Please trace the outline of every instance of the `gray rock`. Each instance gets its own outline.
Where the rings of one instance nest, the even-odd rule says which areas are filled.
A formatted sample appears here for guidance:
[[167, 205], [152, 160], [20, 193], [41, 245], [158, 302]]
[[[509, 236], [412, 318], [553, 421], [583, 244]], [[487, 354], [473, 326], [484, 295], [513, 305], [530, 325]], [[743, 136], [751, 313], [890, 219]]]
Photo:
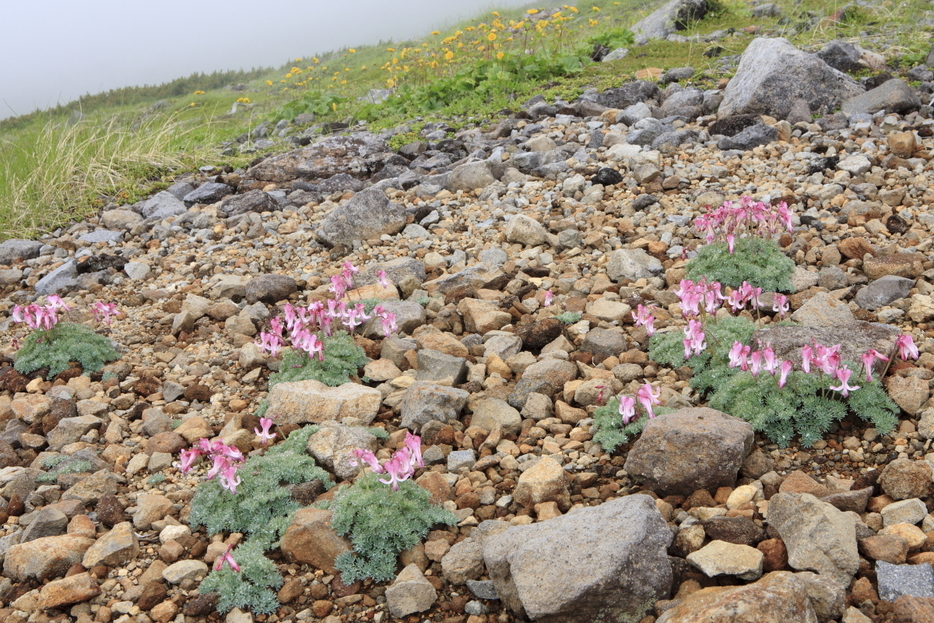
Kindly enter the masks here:
[[533, 525], [516, 526], [483, 539], [483, 557], [497, 593], [508, 608], [518, 616], [557, 623], [638, 621], [658, 598], [667, 598], [671, 587], [672, 573], [666, 550], [672, 539], [672, 533], [649, 497], [637, 494], [617, 499]]
[[831, 67], [818, 58], [797, 49], [784, 38], [762, 38], [753, 39], [742, 55], [738, 69], [724, 91], [724, 98], [718, 110], [718, 117], [747, 113], [765, 114], [782, 119], [786, 117], [794, 100], [805, 99], [813, 112], [834, 110], [845, 100], [860, 94], [863, 90], [853, 79]]
[[139, 209], [142, 216], [146, 219], [160, 220], [174, 216], [184, 214], [187, 210], [186, 205], [174, 195], [166, 191], [161, 191], [143, 202]]
[[721, 540], [713, 540], [702, 548], [687, 555], [685, 559], [708, 577], [714, 577], [720, 575], [732, 575], [744, 580], [755, 580], [762, 576], [764, 554], [755, 548], [747, 545], [729, 543]]
[[471, 426], [477, 426], [489, 432], [499, 425], [504, 434], [518, 434], [521, 428], [522, 418], [518, 410], [512, 407], [504, 400], [489, 397], [479, 399], [472, 403], [471, 407], [473, 414], [471, 420]]
[[478, 540], [469, 537], [464, 540], [454, 544], [442, 558], [441, 562], [442, 572], [446, 580], [453, 585], [463, 585], [469, 582], [474, 582], [483, 575], [484, 568], [482, 546]]
[[695, 71], [693, 67], [686, 66], [686, 67], [671, 68], [663, 74], [659, 80], [659, 84], [667, 84], [689, 79], [694, 75]]
[[503, 334], [501, 335], [493, 335], [484, 340], [484, 355], [488, 357], [493, 354], [505, 360], [514, 355], [518, 354], [522, 349], [522, 341], [520, 337], [510, 334]]
[[90, 415], [82, 415], [82, 416], [63, 418], [58, 423], [47, 435], [48, 444], [52, 447], [61, 446], [79, 441], [81, 437], [87, 433], [92, 429], [102, 427], [103, 421], [101, 418]]
[[848, 586], [859, 566], [854, 515], [843, 512], [807, 493], [778, 493], [769, 500], [767, 522], [777, 530], [788, 551], [789, 565], [794, 569], [815, 571], [833, 578], [843, 586]]
[[752, 8], [752, 15], [757, 18], [772, 17], [780, 17], [782, 13], [781, 8], [774, 4], [770, 3], [766, 3], [764, 4], [760, 4]]
[[881, 561], [876, 561], [879, 598], [893, 603], [900, 595], [909, 595], [917, 597], [934, 597], [934, 568], [928, 564], [892, 564]]
[[378, 390], [356, 383], [348, 382], [336, 387], [329, 387], [315, 380], [309, 380], [280, 383], [274, 386], [267, 396], [270, 412], [277, 415], [277, 424], [302, 424], [307, 422], [320, 423], [328, 420], [339, 421], [349, 417], [355, 418], [365, 425], [370, 424], [377, 414], [382, 396]]
[[180, 200], [183, 200], [183, 197], [194, 190], [194, 186], [188, 182], [182, 181], [178, 181], [165, 190]]
[[654, 100], [658, 101], [660, 98], [660, 92], [657, 85], [653, 82], [645, 81], [639, 81], [629, 82], [621, 87], [607, 89], [601, 92], [597, 98], [597, 103], [610, 108], [615, 108], [624, 110], [635, 104], [649, 100]]
[[206, 576], [209, 570], [208, 566], [203, 562], [199, 560], [182, 560], [170, 565], [163, 570], [161, 575], [169, 584], [176, 585], [187, 579], [193, 580], [197, 580]]
[[836, 70], [847, 73], [857, 71], [863, 68], [859, 61], [860, 59], [860, 52], [853, 44], [840, 40], [834, 40], [826, 43], [821, 50], [816, 53], [819, 58]]
[[0, 264], [10, 265], [16, 262], [38, 257], [43, 243], [36, 241], [20, 239], [10, 239], [0, 243]]
[[644, 278], [649, 278], [660, 275], [663, 271], [662, 263], [656, 258], [651, 256], [642, 249], [619, 249], [612, 252], [607, 263], [607, 276], [616, 283], [625, 278], [634, 281]]
[[841, 104], [841, 112], [847, 115], [853, 115], [862, 113], [871, 114], [883, 110], [890, 113], [906, 113], [919, 108], [923, 104], [915, 91], [901, 79], [894, 78], [887, 81], [878, 87], [867, 92], [849, 98]]
[[35, 284], [35, 292], [40, 295], [46, 295], [53, 294], [76, 288], [78, 284], [77, 280], [78, 274], [76, 261], [73, 259], [68, 259], [60, 266], [49, 273]]
[[492, 166], [487, 160], [480, 161], [468, 162], [456, 167], [452, 170], [448, 179], [447, 189], [453, 192], [460, 190], [475, 190], [485, 188], [496, 181]]
[[23, 270], [16, 268], [11, 269], [0, 269], [0, 286], [12, 285], [18, 283], [23, 277]]
[[708, 8], [706, 0], [672, 0], [665, 5], [641, 20], [631, 28], [636, 37], [636, 43], [642, 45], [652, 39], [662, 39], [676, 31], [685, 29], [691, 21], [702, 19], [707, 14]]
[[355, 194], [351, 199], [332, 210], [322, 222], [316, 234], [320, 241], [329, 246], [340, 244], [350, 244], [355, 240], [365, 240], [387, 234], [395, 234], [401, 231], [407, 222], [404, 209], [397, 204], [390, 202], [382, 190], [368, 189]]
[[593, 329], [585, 335], [584, 340], [580, 347], [580, 351], [593, 353], [595, 364], [611, 356], [617, 356], [627, 349], [627, 340], [625, 336], [622, 332], [609, 329]]
[[124, 266], [124, 271], [131, 280], [146, 280], [151, 274], [151, 268], [147, 263], [141, 262], [128, 262]]
[[449, 355], [436, 350], [426, 348], [417, 351], [417, 367], [416, 380], [421, 381], [449, 381], [453, 385], [461, 384], [466, 380], [467, 374], [466, 358]]
[[297, 285], [295, 279], [287, 275], [275, 274], [267, 274], [255, 277], [246, 283], [244, 293], [248, 304], [252, 304], [260, 301], [269, 304], [273, 304], [286, 299], [293, 293], [297, 291]]
[[738, 133], [731, 137], [723, 137], [717, 143], [717, 147], [722, 150], [729, 150], [733, 149], [742, 150], [748, 150], [760, 145], [767, 144], [776, 141], [778, 134], [776, 128], [761, 123], [757, 123], [744, 129]]
[[227, 218], [249, 213], [258, 213], [275, 211], [279, 209], [278, 203], [270, 194], [260, 190], [251, 190], [246, 193], [230, 196], [223, 200], [217, 209], [219, 215]]
[[838, 327], [855, 323], [856, 319], [846, 303], [827, 293], [821, 292], [811, 298], [791, 315], [791, 320], [805, 326], [812, 327]]
[[661, 117], [676, 116], [681, 116], [692, 120], [703, 114], [704, 92], [695, 88], [686, 88], [675, 92], [666, 98], [661, 107]]
[[423, 425], [433, 420], [445, 423], [456, 419], [465, 406], [470, 394], [464, 390], [421, 381], [417, 381], [406, 390], [400, 406], [401, 414], [401, 426], [413, 430], [420, 430]]
[[688, 495], [699, 489], [713, 490], [722, 486], [733, 486], [745, 458], [752, 449], [754, 434], [751, 425], [739, 419], [709, 408], [686, 408], [648, 421], [641, 436], [630, 451], [624, 467], [631, 476], [644, 481], [646, 487], [661, 495]]
[[57, 536], [65, 533], [68, 522], [68, 518], [64, 513], [57, 509], [52, 507], [45, 507], [34, 513], [33, 519], [22, 533], [18, 543], [25, 543], [42, 537]]
[[927, 508], [923, 501], [918, 498], [912, 498], [894, 502], [883, 507], [881, 511], [884, 526], [889, 526], [901, 523], [917, 524], [921, 522], [928, 513]]
[[525, 215], [520, 214], [514, 216], [510, 219], [506, 229], [506, 240], [509, 242], [516, 242], [528, 246], [537, 246], [546, 243], [549, 239], [549, 234], [543, 225], [537, 221]]
[[98, 229], [79, 236], [79, 240], [90, 243], [107, 242], [118, 242], [122, 240], [123, 236], [123, 232], [106, 229]]
[[447, 466], [448, 472], [455, 474], [459, 473], [462, 469], [470, 471], [477, 461], [474, 450], [457, 450], [449, 453], [447, 459]]
[[195, 204], [211, 204], [216, 202], [233, 193], [233, 188], [225, 184], [217, 182], [208, 182], [185, 194], [181, 199], [189, 208]]
[[[249, 169], [241, 182], [240, 188], [259, 188], [269, 182], [282, 183], [295, 180], [322, 181], [341, 174], [356, 177], [367, 177], [382, 168], [385, 160], [391, 153], [384, 140], [369, 132], [360, 132], [345, 136], [327, 136], [306, 147], [268, 158]], [[330, 194], [336, 190], [326, 189], [319, 192]]]
[[472, 592], [475, 597], [486, 600], [498, 600], [499, 597], [494, 584], [491, 580], [467, 580], [468, 589]]
[[617, 117], [618, 121], [627, 125], [631, 126], [644, 119], [651, 117], [652, 111], [648, 105], [640, 101], [625, 108]]
[[385, 590], [386, 603], [390, 613], [394, 617], [401, 618], [417, 612], [422, 612], [431, 608], [437, 599], [437, 593], [433, 586], [424, 576], [416, 564], [412, 562], [402, 570], [391, 585]]
[[608, 53], [606, 56], [604, 56], [601, 62], [611, 62], [621, 60], [627, 56], [630, 50], [626, 48], [616, 48]]
[[377, 439], [365, 428], [358, 426], [345, 426], [333, 421], [325, 421], [320, 426], [320, 430], [309, 437], [308, 450], [317, 461], [335, 473], [339, 479], [349, 479], [356, 475], [360, 469], [353, 454], [354, 449], [363, 449], [375, 452], [378, 445]]

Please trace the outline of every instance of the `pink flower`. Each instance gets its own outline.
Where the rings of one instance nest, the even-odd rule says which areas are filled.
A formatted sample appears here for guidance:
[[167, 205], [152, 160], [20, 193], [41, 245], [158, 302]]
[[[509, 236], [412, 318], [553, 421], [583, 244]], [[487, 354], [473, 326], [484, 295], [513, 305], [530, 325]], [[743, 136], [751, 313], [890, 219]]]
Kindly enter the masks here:
[[660, 396], [660, 389], [653, 390], [653, 386], [648, 383], [644, 383], [637, 392], [637, 398], [641, 405], [644, 407], [650, 418], [654, 418], [655, 416], [653, 409], [654, 405], [660, 404], [659, 398]]
[[387, 484], [391, 486], [393, 490], [398, 490], [398, 483], [406, 480], [414, 474], [409, 449], [404, 447], [394, 453], [390, 459], [383, 464], [383, 468], [388, 477], [387, 479], [379, 479], [383, 484]]
[[270, 433], [269, 430], [273, 423], [272, 419], [263, 417], [260, 420], [261, 429], [254, 428], [254, 432], [260, 439], [262, 445], [265, 445], [276, 437], [276, 433]]
[[839, 354], [840, 344], [828, 347], [818, 344], [816, 354], [811, 361], [824, 373], [830, 375], [834, 374], [842, 359]]
[[224, 553], [217, 557], [213, 567], [214, 571], [220, 571], [226, 562], [235, 572], [240, 572], [240, 568], [239, 566], [231, 554], [232, 545], [230, 545]]
[[96, 321], [100, 322], [102, 321], [109, 326], [111, 321], [110, 318], [118, 314], [117, 308], [115, 303], [105, 303], [98, 301], [91, 306], [91, 311]]
[[373, 472], [379, 474], [384, 472], [383, 468], [379, 463], [374, 454], [370, 450], [355, 449], [351, 452], [355, 458], [353, 460], [356, 464], [362, 467], [364, 463], [369, 466]]
[[260, 340], [253, 343], [262, 350], [270, 353], [273, 357], [277, 356], [283, 346], [283, 342], [281, 338], [271, 333], [263, 332], [260, 335]]
[[874, 349], [868, 349], [861, 357], [862, 362], [866, 376], [866, 383], [872, 383], [872, 371], [873, 365], [876, 359], [883, 361], [889, 361], [889, 358], [884, 356]]
[[750, 355], [748, 363], [749, 365], [749, 370], [753, 377], [757, 377], [762, 368], [762, 351], [755, 351]]
[[738, 367], [745, 371], [748, 366], [747, 359], [751, 347], [743, 345], [740, 341], [735, 341], [729, 352], [729, 367], [733, 368]]
[[695, 354], [701, 354], [706, 347], [705, 336], [702, 324], [698, 321], [694, 319], [690, 319], [684, 330], [685, 338], [683, 342], [685, 350], [685, 358], [689, 358]]
[[71, 309], [64, 303], [64, 302], [60, 296], [56, 295], [50, 295], [46, 297], [48, 307], [49, 305], [53, 310], [63, 309], [67, 311]]
[[377, 317], [379, 317], [382, 327], [383, 335], [387, 337], [397, 330], [397, 326], [394, 313], [386, 310], [381, 306], [376, 306], [373, 311]]
[[762, 350], [763, 364], [763, 369], [773, 375], [777, 372], [779, 364], [776, 358], [773, 350], [769, 344], [765, 349]]
[[383, 270], [379, 270], [377, 273], [377, 280], [379, 284], [382, 288], [386, 289], [390, 288], [392, 284], [388, 278], [387, 273]]
[[787, 296], [780, 294], [776, 293], [773, 298], [773, 311], [777, 313], [783, 318], [788, 312], [790, 308]]
[[632, 396], [619, 396], [619, 412], [622, 418], [622, 423], [625, 425], [631, 422], [635, 417], [635, 406], [636, 398]]
[[228, 461], [222, 468], [220, 476], [220, 482], [222, 487], [228, 490], [233, 494], [236, 494], [236, 488], [241, 482], [241, 480], [237, 474], [237, 470], [240, 466], [240, 464], [231, 462]]
[[200, 449], [196, 448], [192, 448], [190, 449], [181, 451], [179, 468], [182, 473], [187, 473], [192, 467], [195, 461], [199, 458], [202, 453]]
[[781, 363], [780, 370], [780, 374], [778, 382], [778, 387], [783, 388], [786, 383], [788, 375], [793, 367], [793, 362], [785, 360]]
[[732, 234], [727, 234], [726, 239], [728, 246], [728, 250], [730, 254], [734, 254], [735, 236]]
[[848, 382], [852, 372], [849, 368], [845, 367], [836, 368], [835, 376], [840, 382], [840, 386], [830, 386], [829, 389], [841, 392], [844, 397], [848, 397], [849, 392], [860, 389], [860, 386], [850, 386]]
[[635, 326], [644, 326], [646, 330], [646, 334], [651, 337], [655, 332], [654, 321], [655, 323], [655, 318], [652, 314], [650, 308], [640, 304], [637, 307], [636, 312], [633, 314]]
[[802, 362], [802, 370], [806, 373], [810, 373], [810, 368], [814, 355], [812, 347], [810, 345], [806, 345], [801, 348]]
[[421, 451], [421, 438], [407, 431], [403, 446], [408, 449], [414, 467], [416, 465], [420, 467], [424, 467], [424, 464]]
[[330, 291], [332, 291], [338, 299], [342, 298], [346, 292], [348, 285], [343, 274], [338, 274], [330, 277], [331, 284]]
[[353, 274], [357, 273], [360, 270], [356, 267], [349, 260], [344, 262], [342, 266], [342, 274], [347, 281], [349, 286]]
[[910, 334], [901, 334], [896, 340], [895, 345], [898, 350], [899, 356], [902, 360], [915, 359], [919, 359], [919, 351]]
[[544, 297], [544, 307], [550, 307], [553, 301], [554, 295], [550, 290], [545, 292]]

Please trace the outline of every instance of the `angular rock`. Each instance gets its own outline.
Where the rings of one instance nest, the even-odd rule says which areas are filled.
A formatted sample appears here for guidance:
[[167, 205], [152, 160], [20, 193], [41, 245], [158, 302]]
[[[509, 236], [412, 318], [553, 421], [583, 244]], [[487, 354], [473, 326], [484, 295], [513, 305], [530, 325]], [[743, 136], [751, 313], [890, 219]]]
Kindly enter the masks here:
[[849, 98], [841, 104], [841, 112], [847, 115], [864, 114], [872, 114], [883, 110], [890, 113], [907, 113], [920, 107], [922, 103], [915, 91], [901, 79], [894, 78], [871, 90]]
[[365, 240], [387, 234], [392, 235], [402, 230], [406, 224], [405, 210], [397, 204], [390, 201], [382, 190], [368, 189], [356, 194], [346, 202], [333, 209], [321, 223], [316, 235], [323, 244], [330, 246], [341, 244], [350, 245], [355, 240]]
[[617, 499], [533, 525], [517, 526], [483, 539], [483, 555], [489, 575], [502, 601], [515, 615], [557, 623], [586, 621], [597, 623], [625, 620], [638, 621], [658, 598], [666, 598], [670, 590], [673, 572], [665, 550], [672, 540], [672, 534], [650, 497], [636, 494]]
[[742, 54], [736, 73], [727, 85], [717, 114], [720, 118], [738, 114], [764, 114], [783, 119], [787, 116], [794, 101], [798, 99], [806, 100], [812, 112], [832, 110], [840, 106], [843, 101], [862, 93], [863, 89], [853, 79], [834, 69], [818, 58], [797, 49], [785, 39], [760, 37], [753, 40]]
[[880, 598], [887, 601], [894, 601], [902, 595], [908, 595], [916, 597], [934, 597], [934, 568], [930, 564], [908, 565], [895, 565], [880, 561], [876, 561], [876, 570]]
[[162, 578], [170, 584], [174, 585], [179, 584], [185, 580], [198, 580], [204, 577], [208, 574], [209, 570], [208, 566], [203, 562], [199, 560], [183, 560], [172, 564], [165, 568], [162, 572]]
[[330, 420], [339, 421], [347, 417], [357, 418], [365, 425], [370, 424], [378, 412], [382, 397], [378, 390], [354, 383], [348, 382], [336, 387], [330, 387], [313, 379], [304, 381], [286, 382], [276, 384], [267, 396], [270, 412], [276, 414], [278, 425], [289, 424], [320, 423]]
[[898, 299], [908, 297], [915, 280], [893, 275], [887, 275], [875, 280], [861, 289], [856, 293], [855, 300], [860, 307], [873, 311]]
[[498, 330], [512, 322], [512, 315], [501, 309], [494, 302], [470, 298], [464, 298], [457, 304], [457, 310], [463, 316], [465, 329], [469, 332], [484, 335], [489, 332]]
[[65, 535], [39, 538], [25, 543], [10, 546], [4, 558], [3, 571], [5, 576], [19, 582], [34, 578], [41, 581], [62, 576], [73, 565], [81, 562], [84, 554], [95, 540], [83, 536]]
[[293, 293], [297, 291], [297, 285], [295, 279], [287, 275], [273, 274], [268, 274], [255, 277], [245, 284], [244, 292], [248, 305], [260, 301], [269, 304], [274, 304], [289, 297]]
[[775, 127], [769, 126], [762, 123], [757, 123], [744, 129], [733, 136], [721, 138], [717, 143], [718, 149], [725, 150], [749, 150], [761, 145], [768, 144], [777, 140], [778, 133]]
[[17, 262], [38, 257], [43, 243], [38, 241], [19, 239], [9, 239], [0, 243], [0, 264], [11, 265]]
[[331, 525], [332, 511], [313, 508], [303, 508], [296, 512], [289, 527], [282, 539], [281, 549], [287, 560], [302, 564], [309, 564], [332, 575], [338, 571], [333, 564], [337, 556], [345, 552], [353, 551], [349, 541], [337, 535]]
[[855, 323], [856, 319], [846, 303], [827, 293], [821, 292], [812, 297], [790, 316], [793, 321], [808, 327], [837, 327]]
[[139, 553], [139, 543], [132, 526], [131, 522], [121, 522], [113, 527], [110, 531], [101, 536], [85, 553], [81, 565], [89, 569], [99, 564], [115, 567], [126, 563], [136, 558]]
[[513, 495], [516, 502], [530, 509], [544, 502], [556, 502], [561, 510], [567, 510], [570, 506], [570, 494], [568, 490], [568, 479], [560, 463], [550, 457], [546, 456], [538, 460], [535, 465], [522, 473], [518, 478]]
[[509, 242], [516, 242], [528, 246], [536, 246], [547, 243], [549, 239], [549, 233], [542, 224], [526, 215], [519, 214], [514, 216], [510, 219], [506, 228], [506, 240]]
[[197, 188], [185, 194], [182, 199], [185, 205], [190, 207], [196, 204], [211, 204], [216, 202], [233, 193], [234, 189], [226, 184], [216, 182], [206, 182]]
[[663, 39], [675, 31], [685, 29], [690, 22], [701, 19], [706, 15], [708, 8], [706, 0], [672, 0], [632, 26], [632, 31], [636, 36], [636, 43], [642, 45], [653, 39]]
[[57, 608], [67, 605], [87, 601], [99, 595], [101, 591], [97, 581], [86, 571], [61, 579], [52, 581], [42, 587], [40, 591], [38, 604], [40, 608], [45, 609]]
[[656, 258], [649, 255], [642, 249], [619, 249], [610, 254], [607, 264], [607, 275], [612, 281], [617, 282], [626, 279], [633, 281], [644, 278], [648, 279], [659, 275], [664, 271], [661, 262]]
[[660, 495], [689, 495], [697, 489], [713, 490], [723, 486], [733, 486], [745, 458], [751, 450], [754, 438], [752, 427], [746, 422], [709, 408], [687, 408], [648, 421], [641, 436], [629, 453], [624, 467], [630, 475], [644, 482], [644, 486]]
[[393, 617], [401, 618], [417, 612], [422, 612], [431, 608], [436, 601], [438, 596], [434, 587], [424, 576], [416, 564], [412, 562], [402, 570], [385, 592], [386, 603], [390, 613]]
[[449, 583], [456, 586], [463, 585], [468, 581], [479, 579], [482, 575], [484, 570], [483, 551], [481, 543], [473, 538], [468, 538], [453, 545], [443, 557], [441, 561], [441, 566], [444, 577]]
[[846, 587], [859, 567], [854, 517], [805, 493], [778, 493], [770, 499], [767, 518], [768, 523], [777, 530], [787, 548], [789, 565], [795, 569], [812, 570], [832, 578]]
[[145, 200], [140, 207], [140, 212], [144, 218], [159, 220], [183, 214], [188, 211], [186, 205], [171, 193], [167, 191], [162, 191]]
[[[597, 96], [597, 103], [612, 108], [624, 110], [634, 105], [653, 99], [657, 101], [660, 99], [660, 92], [657, 85], [653, 82], [642, 80], [628, 83], [621, 87], [606, 89]], [[624, 124], [636, 121], [623, 119]]]
[[495, 182], [496, 178], [493, 173], [493, 169], [488, 161], [476, 161], [464, 163], [456, 167], [451, 171], [447, 184], [447, 189], [454, 192], [461, 190], [476, 190], [484, 188]]
[[68, 259], [60, 266], [50, 272], [36, 283], [34, 288], [37, 295], [48, 295], [74, 288], [78, 285], [77, 279], [78, 275], [76, 260], [73, 259]]
[[467, 368], [466, 359], [462, 357], [456, 357], [431, 349], [423, 349], [418, 351], [417, 360], [417, 372], [416, 377], [417, 381], [440, 382], [445, 384], [456, 385], [463, 383], [467, 376]]
[[932, 465], [924, 460], [915, 461], [905, 458], [899, 458], [887, 464], [883, 469], [879, 477], [879, 484], [884, 492], [895, 500], [903, 500], [926, 497], [930, 489], [932, 481]]
[[720, 575], [733, 575], [744, 580], [755, 580], [762, 576], [764, 554], [753, 547], [717, 540], [713, 540], [702, 548], [687, 555], [685, 559], [708, 577], [714, 577]]
[[503, 400], [495, 398], [481, 398], [471, 405], [472, 414], [471, 421], [471, 426], [477, 426], [491, 432], [495, 427], [499, 426], [504, 434], [518, 434], [521, 428], [522, 418], [519, 412]]
[[319, 431], [310, 436], [308, 443], [308, 450], [318, 462], [335, 473], [338, 478], [344, 480], [350, 479], [361, 470], [352, 452], [356, 449], [365, 449], [376, 452], [377, 446], [377, 439], [365, 428], [358, 426], [345, 426], [333, 421], [323, 421]]
[[406, 390], [400, 406], [401, 414], [401, 426], [413, 430], [420, 430], [423, 425], [430, 421], [448, 422], [457, 419], [467, 402], [470, 395], [467, 391], [426, 382], [419, 381], [414, 383]]

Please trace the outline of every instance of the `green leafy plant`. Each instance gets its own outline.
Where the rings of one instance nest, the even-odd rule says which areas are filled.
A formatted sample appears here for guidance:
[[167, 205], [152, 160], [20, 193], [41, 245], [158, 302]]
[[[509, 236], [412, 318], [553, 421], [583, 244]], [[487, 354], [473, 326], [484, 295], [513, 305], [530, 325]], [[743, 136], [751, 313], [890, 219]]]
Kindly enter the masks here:
[[[619, 410], [620, 398], [612, 397], [607, 403], [594, 411], [593, 441], [601, 444], [604, 450], [609, 453], [614, 452], [618, 446], [628, 443], [630, 439], [640, 434], [650, 418], [646, 413], [627, 423], [623, 423]], [[661, 407], [655, 409], [656, 416], [661, 416], [674, 410]]]
[[555, 316], [555, 320], [556, 319], [563, 324], [570, 325], [580, 321], [582, 314], [579, 312], [571, 312], [567, 311], [562, 313]]
[[158, 474], [153, 474], [147, 479], [147, 483], [152, 486], [159, 484], [166, 481], [167, 476], [163, 473], [156, 473]]
[[387, 485], [380, 483], [376, 474], [367, 471], [353, 485], [339, 490], [331, 507], [333, 513], [332, 526], [340, 536], [349, 536], [354, 552], [345, 552], [337, 557], [336, 565], [344, 582], [351, 582], [359, 579], [372, 578], [377, 581], [388, 581], [395, 577], [396, 563], [399, 553], [414, 546], [426, 536], [430, 528], [436, 524], [454, 525], [458, 521], [452, 513], [431, 503], [428, 491], [409, 480], [398, 483], [398, 490], [394, 491]]
[[317, 480], [327, 489], [333, 485], [328, 474], [317, 465], [306, 449], [309, 437], [318, 430], [318, 426], [307, 426], [292, 432], [285, 441], [270, 448], [264, 455], [251, 457], [238, 470], [242, 480], [235, 494], [224, 490], [216, 479], [199, 483], [191, 505], [190, 522], [192, 526], [204, 525], [210, 534], [226, 531], [248, 534], [248, 540], [234, 551], [241, 569], [239, 573], [226, 567], [212, 571], [201, 584], [201, 592], [217, 591], [220, 595], [218, 610], [225, 612], [235, 607], [251, 609], [254, 613], [272, 613], [279, 605], [273, 590], [283, 583], [274, 564], [264, 556], [264, 552], [276, 546], [291, 522], [292, 515], [300, 506], [286, 486]]
[[786, 256], [774, 242], [757, 238], [738, 238], [735, 244], [735, 252], [730, 254], [727, 243], [721, 242], [706, 245], [698, 249], [697, 256], [687, 263], [686, 270], [687, 278], [696, 281], [705, 278], [709, 281], [716, 281], [726, 286], [737, 288], [741, 286], [744, 281], [762, 288], [766, 291], [789, 292], [792, 288], [790, 279], [795, 267], [793, 260]]
[[109, 339], [96, 333], [86, 326], [68, 322], [62, 322], [47, 330], [37, 329], [26, 338], [23, 345], [17, 353], [14, 368], [25, 375], [43, 368], [50, 368], [46, 378], [51, 379], [71, 366], [71, 362], [78, 362], [86, 375], [101, 370], [106, 363], [119, 359], [120, 355]]
[[271, 120], [275, 122], [283, 119], [294, 120], [299, 114], [314, 114], [318, 116], [334, 112], [339, 107], [348, 101], [348, 98], [329, 92], [321, 92], [307, 91], [300, 97], [290, 101], [283, 105], [272, 114]]
[[324, 338], [324, 360], [314, 357], [310, 357], [307, 353], [293, 349], [283, 353], [279, 371], [269, 376], [269, 389], [280, 383], [315, 379], [329, 386], [337, 386], [349, 381], [351, 375], [356, 374], [357, 370], [369, 361], [362, 348], [355, 344], [351, 335], [344, 331], [340, 331], [331, 336]]
[[603, 46], [612, 50], [612, 49], [629, 46], [635, 44], [635, 37], [633, 32], [626, 28], [619, 27], [608, 30], [588, 39], [589, 43]]
[[[46, 473], [41, 474], [35, 478], [37, 482], [55, 482], [61, 474], [90, 472], [92, 468], [90, 462], [86, 460], [71, 460], [66, 456], [62, 456], [62, 461], [54, 461], [54, 469]], [[57, 459], [60, 457], [48, 457]]]

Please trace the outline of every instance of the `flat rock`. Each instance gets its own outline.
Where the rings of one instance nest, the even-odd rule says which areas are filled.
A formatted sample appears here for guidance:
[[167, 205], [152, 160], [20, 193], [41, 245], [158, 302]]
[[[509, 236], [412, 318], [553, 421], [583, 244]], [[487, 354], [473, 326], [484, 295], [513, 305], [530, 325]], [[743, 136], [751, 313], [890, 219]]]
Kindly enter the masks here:
[[934, 597], [934, 568], [930, 564], [908, 565], [896, 565], [877, 560], [875, 567], [878, 580], [878, 590], [880, 598], [891, 602], [903, 595], [908, 595], [916, 597]]
[[386, 234], [391, 235], [400, 232], [406, 225], [405, 210], [399, 205], [390, 201], [382, 190], [368, 189], [356, 194], [346, 202], [333, 209], [320, 224], [316, 234], [319, 240], [328, 246], [341, 244], [350, 245], [355, 240], [365, 240]]
[[842, 104], [840, 110], [846, 115], [863, 114], [872, 114], [882, 110], [892, 113], [906, 113], [920, 107], [922, 103], [916, 92], [906, 83], [902, 79], [892, 78], [874, 89], [847, 99]]
[[328, 420], [321, 423], [320, 430], [309, 437], [308, 450], [318, 462], [332, 471], [340, 479], [349, 479], [356, 475], [360, 469], [353, 454], [354, 449], [367, 449], [375, 452], [377, 448], [377, 439], [366, 429], [360, 426], [345, 426], [336, 422]]
[[291, 424], [320, 423], [331, 420], [339, 421], [346, 417], [353, 417], [368, 425], [376, 417], [382, 397], [378, 390], [354, 383], [346, 383], [336, 387], [330, 387], [313, 379], [304, 381], [286, 382], [276, 384], [267, 396], [270, 412], [276, 414], [278, 424]]
[[744, 580], [755, 580], [762, 576], [764, 554], [755, 548], [745, 545], [729, 543], [719, 540], [713, 540], [702, 548], [687, 555], [686, 560], [708, 577], [714, 577], [720, 575], [732, 575]]
[[282, 539], [281, 546], [282, 551], [287, 560], [302, 564], [309, 564], [330, 574], [338, 573], [334, 563], [336, 557], [342, 553], [352, 551], [351, 544], [345, 539], [338, 536], [331, 526], [332, 511], [313, 508], [303, 508], [296, 512], [289, 527]]
[[33, 578], [40, 580], [51, 579], [62, 576], [73, 564], [80, 563], [85, 553], [94, 543], [94, 539], [82, 536], [68, 535], [59, 535], [40, 538], [21, 544], [12, 545], [5, 554], [3, 565], [3, 572], [5, 576], [20, 582]]
[[465, 406], [470, 395], [467, 391], [423, 381], [417, 381], [406, 390], [401, 403], [401, 426], [413, 430], [420, 430], [423, 425], [430, 421], [448, 422], [456, 419]]
[[561, 510], [567, 510], [570, 506], [570, 494], [568, 488], [568, 479], [560, 463], [550, 457], [545, 456], [538, 460], [535, 465], [523, 472], [519, 477], [515, 487], [514, 498], [518, 503], [530, 509], [541, 503], [551, 501], [556, 502]]

